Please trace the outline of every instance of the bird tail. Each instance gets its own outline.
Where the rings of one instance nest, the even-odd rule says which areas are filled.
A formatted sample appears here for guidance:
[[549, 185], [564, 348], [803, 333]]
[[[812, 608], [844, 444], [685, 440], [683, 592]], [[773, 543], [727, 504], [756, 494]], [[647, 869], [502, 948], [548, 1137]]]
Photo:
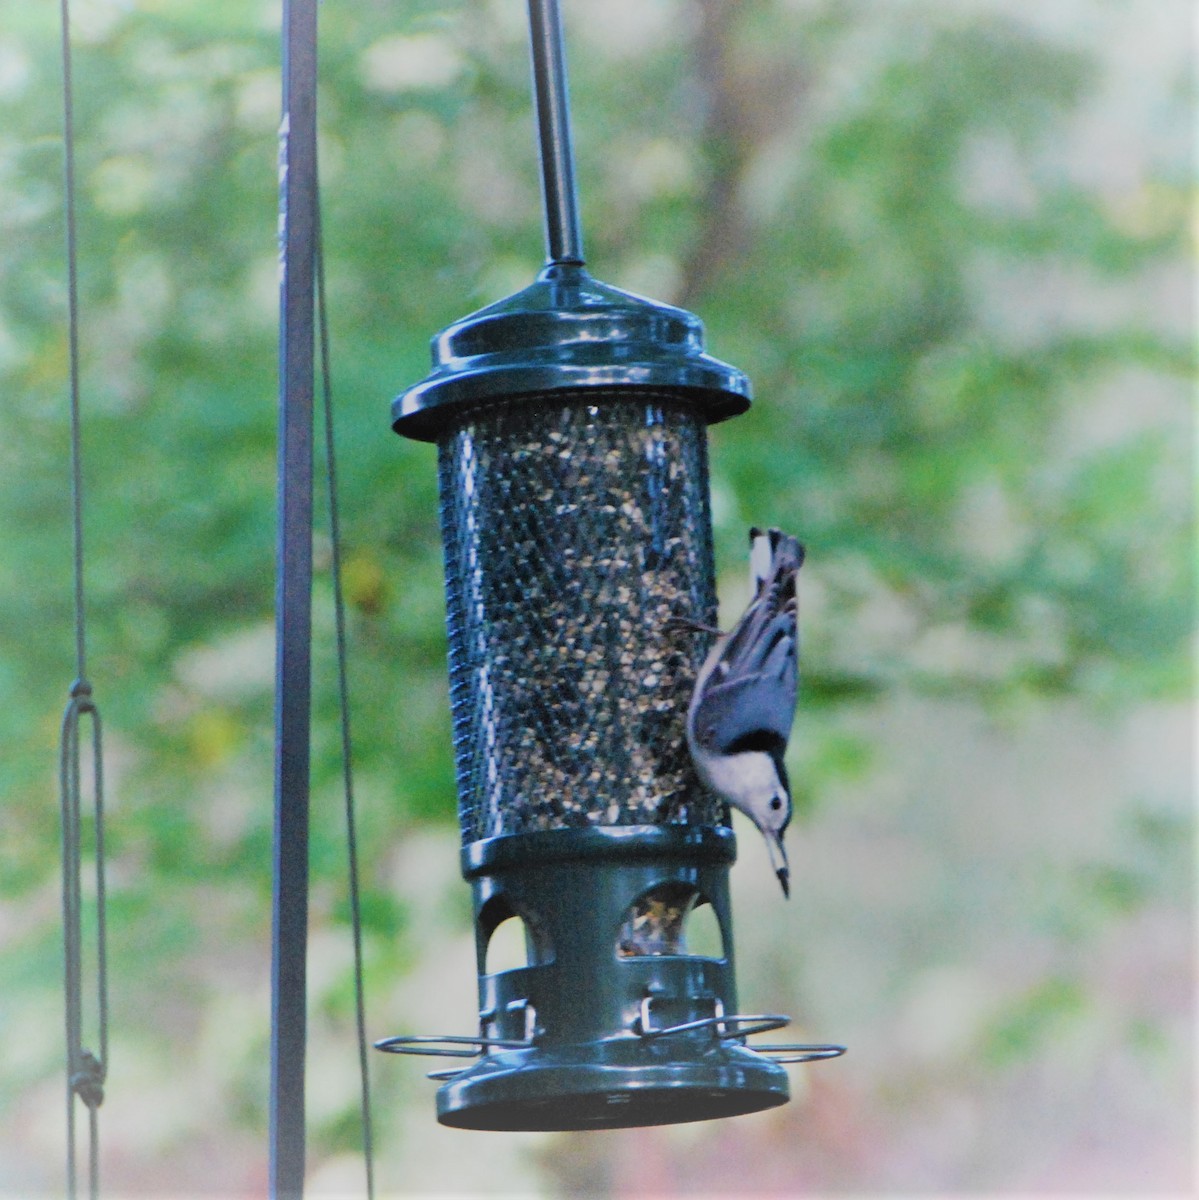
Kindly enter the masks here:
[[760, 595], [769, 577], [773, 550], [770, 534], [754, 526], [750, 531], [750, 570], [752, 591], [755, 596]]
[[794, 537], [784, 534], [776, 528], [765, 530], [753, 526], [750, 531], [750, 559], [751, 585], [755, 597], [760, 597], [774, 578], [783, 575], [793, 575], [803, 563], [805, 554], [804, 547]]

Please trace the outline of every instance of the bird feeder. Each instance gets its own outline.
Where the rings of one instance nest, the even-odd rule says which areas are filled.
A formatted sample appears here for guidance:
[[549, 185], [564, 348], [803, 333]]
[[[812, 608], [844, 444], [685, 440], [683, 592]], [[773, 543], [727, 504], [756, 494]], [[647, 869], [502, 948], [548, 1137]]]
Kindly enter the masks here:
[[[529, 288], [456, 322], [432, 340], [433, 371], [393, 402], [395, 432], [438, 445], [452, 708], [464, 877], [472, 884], [480, 1007], [478, 1034], [387, 1038], [379, 1049], [473, 1058], [473, 1064], [438, 1072], [437, 1118], [446, 1125], [477, 1129], [544, 1130], [654, 1125], [742, 1114], [785, 1103], [790, 1093], [782, 1062], [834, 1056], [837, 1046], [748, 1046], [747, 1037], [786, 1024], [786, 1017], [740, 1014], [736, 993], [728, 877], [736, 846], [725, 807], [699, 784], [686, 747], [686, 712], [704, 647], [676, 619], [715, 623], [716, 609], [705, 427], [746, 411], [751, 389], [745, 374], [707, 354], [698, 317], [598, 282], [584, 269], [575, 216], [559, 27], [554, 5], [530, 0], [550, 262]], [[510, 919], [524, 925], [527, 965], [489, 972], [488, 944]], [[701, 955], [687, 950], [692, 914], [711, 905], [721, 946]]]

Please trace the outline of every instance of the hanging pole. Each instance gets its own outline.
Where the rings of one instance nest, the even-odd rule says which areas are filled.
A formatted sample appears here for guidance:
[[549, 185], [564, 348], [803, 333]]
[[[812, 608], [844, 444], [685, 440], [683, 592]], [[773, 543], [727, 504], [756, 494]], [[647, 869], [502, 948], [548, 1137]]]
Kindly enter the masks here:
[[528, 0], [533, 81], [537, 116], [548, 259], [552, 263], [583, 263], [584, 259], [575, 183], [563, 34], [558, 0]]
[[276, 632], [277, 640], [275, 726], [276, 748], [273, 880], [271, 1089], [270, 1094], [270, 1194], [273, 1200], [296, 1200], [303, 1195], [305, 1158], [305, 1080], [310, 742], [314, 344], [314, 311], [316, 191], [316, 0], [285, 0], [283, 12], [283, 116], [280, 134], [280, 229], [281, 285]]

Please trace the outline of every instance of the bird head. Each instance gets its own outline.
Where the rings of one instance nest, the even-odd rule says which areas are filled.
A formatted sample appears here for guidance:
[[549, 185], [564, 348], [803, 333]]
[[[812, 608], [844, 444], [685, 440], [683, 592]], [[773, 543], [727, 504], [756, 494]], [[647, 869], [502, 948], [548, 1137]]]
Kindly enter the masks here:
[[791, 800], [784, 784], [779, 780], [770, 788], [751, 798], [746, 807], [747, 813], [763, 835], [770, 856], [771, 864], [783, 890], [785, 896], [789, 897], [789, 866], [783, 836], [791, 818], [792, 808]]

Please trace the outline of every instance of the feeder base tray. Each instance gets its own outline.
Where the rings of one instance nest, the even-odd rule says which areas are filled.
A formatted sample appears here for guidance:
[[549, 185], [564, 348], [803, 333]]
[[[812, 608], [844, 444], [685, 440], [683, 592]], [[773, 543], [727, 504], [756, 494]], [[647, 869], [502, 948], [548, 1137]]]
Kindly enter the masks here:
[[543, 1047], [493, 1053], [442, 1086], [437, 1095], [438, 1122], [451, 1127], [499, 1131], [553, 1131], [620, 1128], [692, 1122], [746, 1114], [785, 1104], [790, 1098], [788, 1076], [782, 1067], [741, 1045], [729, 1042], [682, 1054], [676, 1038], [670, 1059], [655, 1060], [659, 1047], [625, 1040], [573, 1047]]

